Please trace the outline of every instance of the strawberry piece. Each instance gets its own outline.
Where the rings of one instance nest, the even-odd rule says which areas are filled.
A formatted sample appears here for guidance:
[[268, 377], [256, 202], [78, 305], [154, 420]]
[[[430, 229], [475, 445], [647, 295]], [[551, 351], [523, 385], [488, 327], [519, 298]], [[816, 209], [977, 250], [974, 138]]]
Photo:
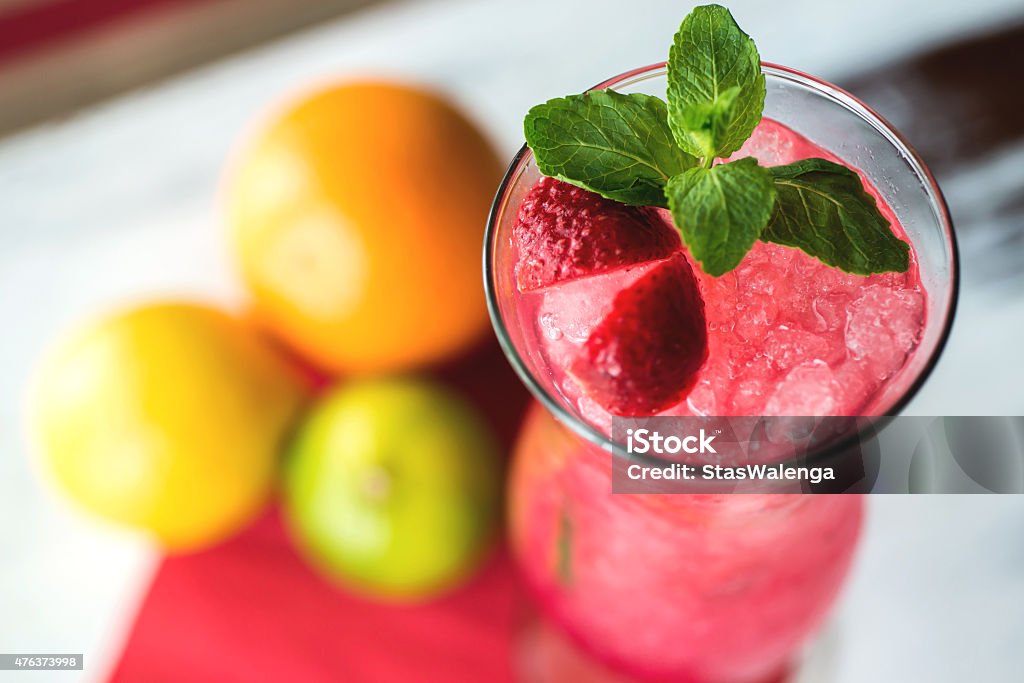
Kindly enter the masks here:
[[678, 231], [653, 208], [628, 206], [550, 177], [545, 177], [532, 188], [522, 202], [513, 229], [513, 239], [520, 255], [515, 269], [519, 290], [526, 291], [640, 262], [665, 258], [682, 247]]
[[684, 399], [694, 385], [697, 373], [707, 356], [707, 334], [703, 301], [690, 265], [682, 254], [678, 254], [658, 265], [616, 296], [610, 312], [592, 332], [569, 370], [591, 398], [615, 415], [653, 415], [666, 409]]

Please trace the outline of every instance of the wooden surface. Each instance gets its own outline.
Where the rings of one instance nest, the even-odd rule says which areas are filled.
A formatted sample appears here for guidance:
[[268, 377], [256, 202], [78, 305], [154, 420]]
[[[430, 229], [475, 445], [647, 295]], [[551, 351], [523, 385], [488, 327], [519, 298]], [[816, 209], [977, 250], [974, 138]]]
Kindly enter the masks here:
[[932, 169], [949, 200], [956, 227], [968, 256], [965, 260], [965, 278], [1014, 292], [1024, 289], [1024, 270], [1020, 264], [1024, 251], [1024, 88], [1017, 86], [1024, 71], [1024, 11], [1021, 18], [1008, 24], [843, 78], [842, 84], [878, 110], [912, 143]]

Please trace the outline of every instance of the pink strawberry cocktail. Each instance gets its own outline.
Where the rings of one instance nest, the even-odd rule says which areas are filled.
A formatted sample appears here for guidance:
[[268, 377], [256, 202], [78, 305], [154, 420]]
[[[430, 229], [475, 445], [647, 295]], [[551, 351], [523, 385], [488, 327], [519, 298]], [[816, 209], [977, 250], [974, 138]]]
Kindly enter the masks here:
[[[825, 616], [851, 563], [862, 516], [860, 495], [612, 495], [610, 458], [622, 457], [620, 447], [609, 439], [613, 415], [881, 415], [900, 410], [933, 366], [947, 334], [956, 293], [955, 247], [945, 208], [930, 176], [914, 155], [870, 110], [829, 85], [789, 70], [766, 66], [767, 90], [763, 121], [733, 159], [751, 155], [769, 167], [815, 156], [856, 170], [896, 236], [912, 246], [906, 271], [853, 276], [787, 246], [757, 242], [735, 269], [715, 278], [705, 273], [679, 238], [666, 210], [621, 205], [539, 174], [527, 149], [516, 158], [500, 191], [489, 226], [487, 266], [488, 299], [498, 335], [515, 368], [540, 401], [526, 421], [515, 455], [510, 494], [512, 544], [527, 580], [547, 614], [586, 652], [618, 671], [645, 680], [690, 683], [770, 683], [784, 678], [800, 649]], [[655, 66], [602, 84], [624, 92], [664, 93], [664, 66]]]

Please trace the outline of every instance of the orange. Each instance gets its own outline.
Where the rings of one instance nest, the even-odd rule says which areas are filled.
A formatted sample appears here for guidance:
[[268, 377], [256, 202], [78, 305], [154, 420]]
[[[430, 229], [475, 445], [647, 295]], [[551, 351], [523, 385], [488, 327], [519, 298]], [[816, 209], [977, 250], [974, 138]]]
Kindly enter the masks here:
[[292, 372], [253, 331], [232, 317], [210, 308], [180, 302], [145, 306], [95, 322], [72, 333], [47, 356], [36, 378], [30, 409], [30, 422], [36, 447], [57, 482], [75, 501], [98, 515], [150, 533], [171, 550], [193, 550], [217, 542], [247, 524], [262, 507], [272, 487], [282, 441], [304, 401], [305, 389]]
[[487, 325], [480, 270], [483, 235], [489, 206], [503, 169], [492, 146], [469, 120], [439, 96], [401, 85], [375, 82], [355, 82], [320, 88], [296, 99], [269, 117], [242, 146], [229, 171], [225, 188], [227, 217], [240, 269], [253, 297], [256, 314], [290, 344], [326, 370], [355, 373], [401, 370], [450, 357], [474, 341]]

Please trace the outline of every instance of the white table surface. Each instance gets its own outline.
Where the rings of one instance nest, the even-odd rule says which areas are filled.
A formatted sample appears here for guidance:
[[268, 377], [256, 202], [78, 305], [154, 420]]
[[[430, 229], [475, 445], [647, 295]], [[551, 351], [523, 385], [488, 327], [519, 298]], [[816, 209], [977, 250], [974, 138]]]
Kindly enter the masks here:
[[[87, 672], [51, 674], [45, 680], [102, 680], [115, 659], [159, 556], [146, 542], [80, 515], [49, 490], [33, 472], [23, 432], [22, 401], [30, 370], [47, 340], [79, 318], [112, 305], [156, 295], [184, 295], [236, 305], [241, 295], [226, 257], [214, 196], [223, 161], [244, 122], [275, 96], [309, 80], [336, 74], [384, 75], [425, 82], [447, 91], [488, 129], [509, 156], [519, 144], [522, 112], [537, 101], [575, 91], [631, 67], [661, 60], [688, 2], [587, 2], [452, 0], [388, 5], [369, 10], [0, 142], [0, 418], [0, 652], [85, 652]], [[1014, 682], [1024, 678], [1024, 497], [886, 497], [871, 499], [868, 529], [852, 576], [830, 627], [833, 683]], [[1020, 9], [1020, 0], [973, 0], [967, 4], [926, 0], [862, 0], [846, 3], [799, 0], [735, 0], [729, 4], [743, 27], [756, 37], [763, 57], [833, 79], [975, 28], [997, 25]], [[967, 236], [964, 245], [966, 280], [960, 317], [945, 358], [910, 410], [919, 414], [1023, 414], [1024, 290], [989, 284], [970, 275], [983, 269], [984, 239]], [[976, 201], [990, 165], [954, 177], [945, 187], [952, 207]], [[0, 680], [44, 680], [37, 677], [0, 673]]]

